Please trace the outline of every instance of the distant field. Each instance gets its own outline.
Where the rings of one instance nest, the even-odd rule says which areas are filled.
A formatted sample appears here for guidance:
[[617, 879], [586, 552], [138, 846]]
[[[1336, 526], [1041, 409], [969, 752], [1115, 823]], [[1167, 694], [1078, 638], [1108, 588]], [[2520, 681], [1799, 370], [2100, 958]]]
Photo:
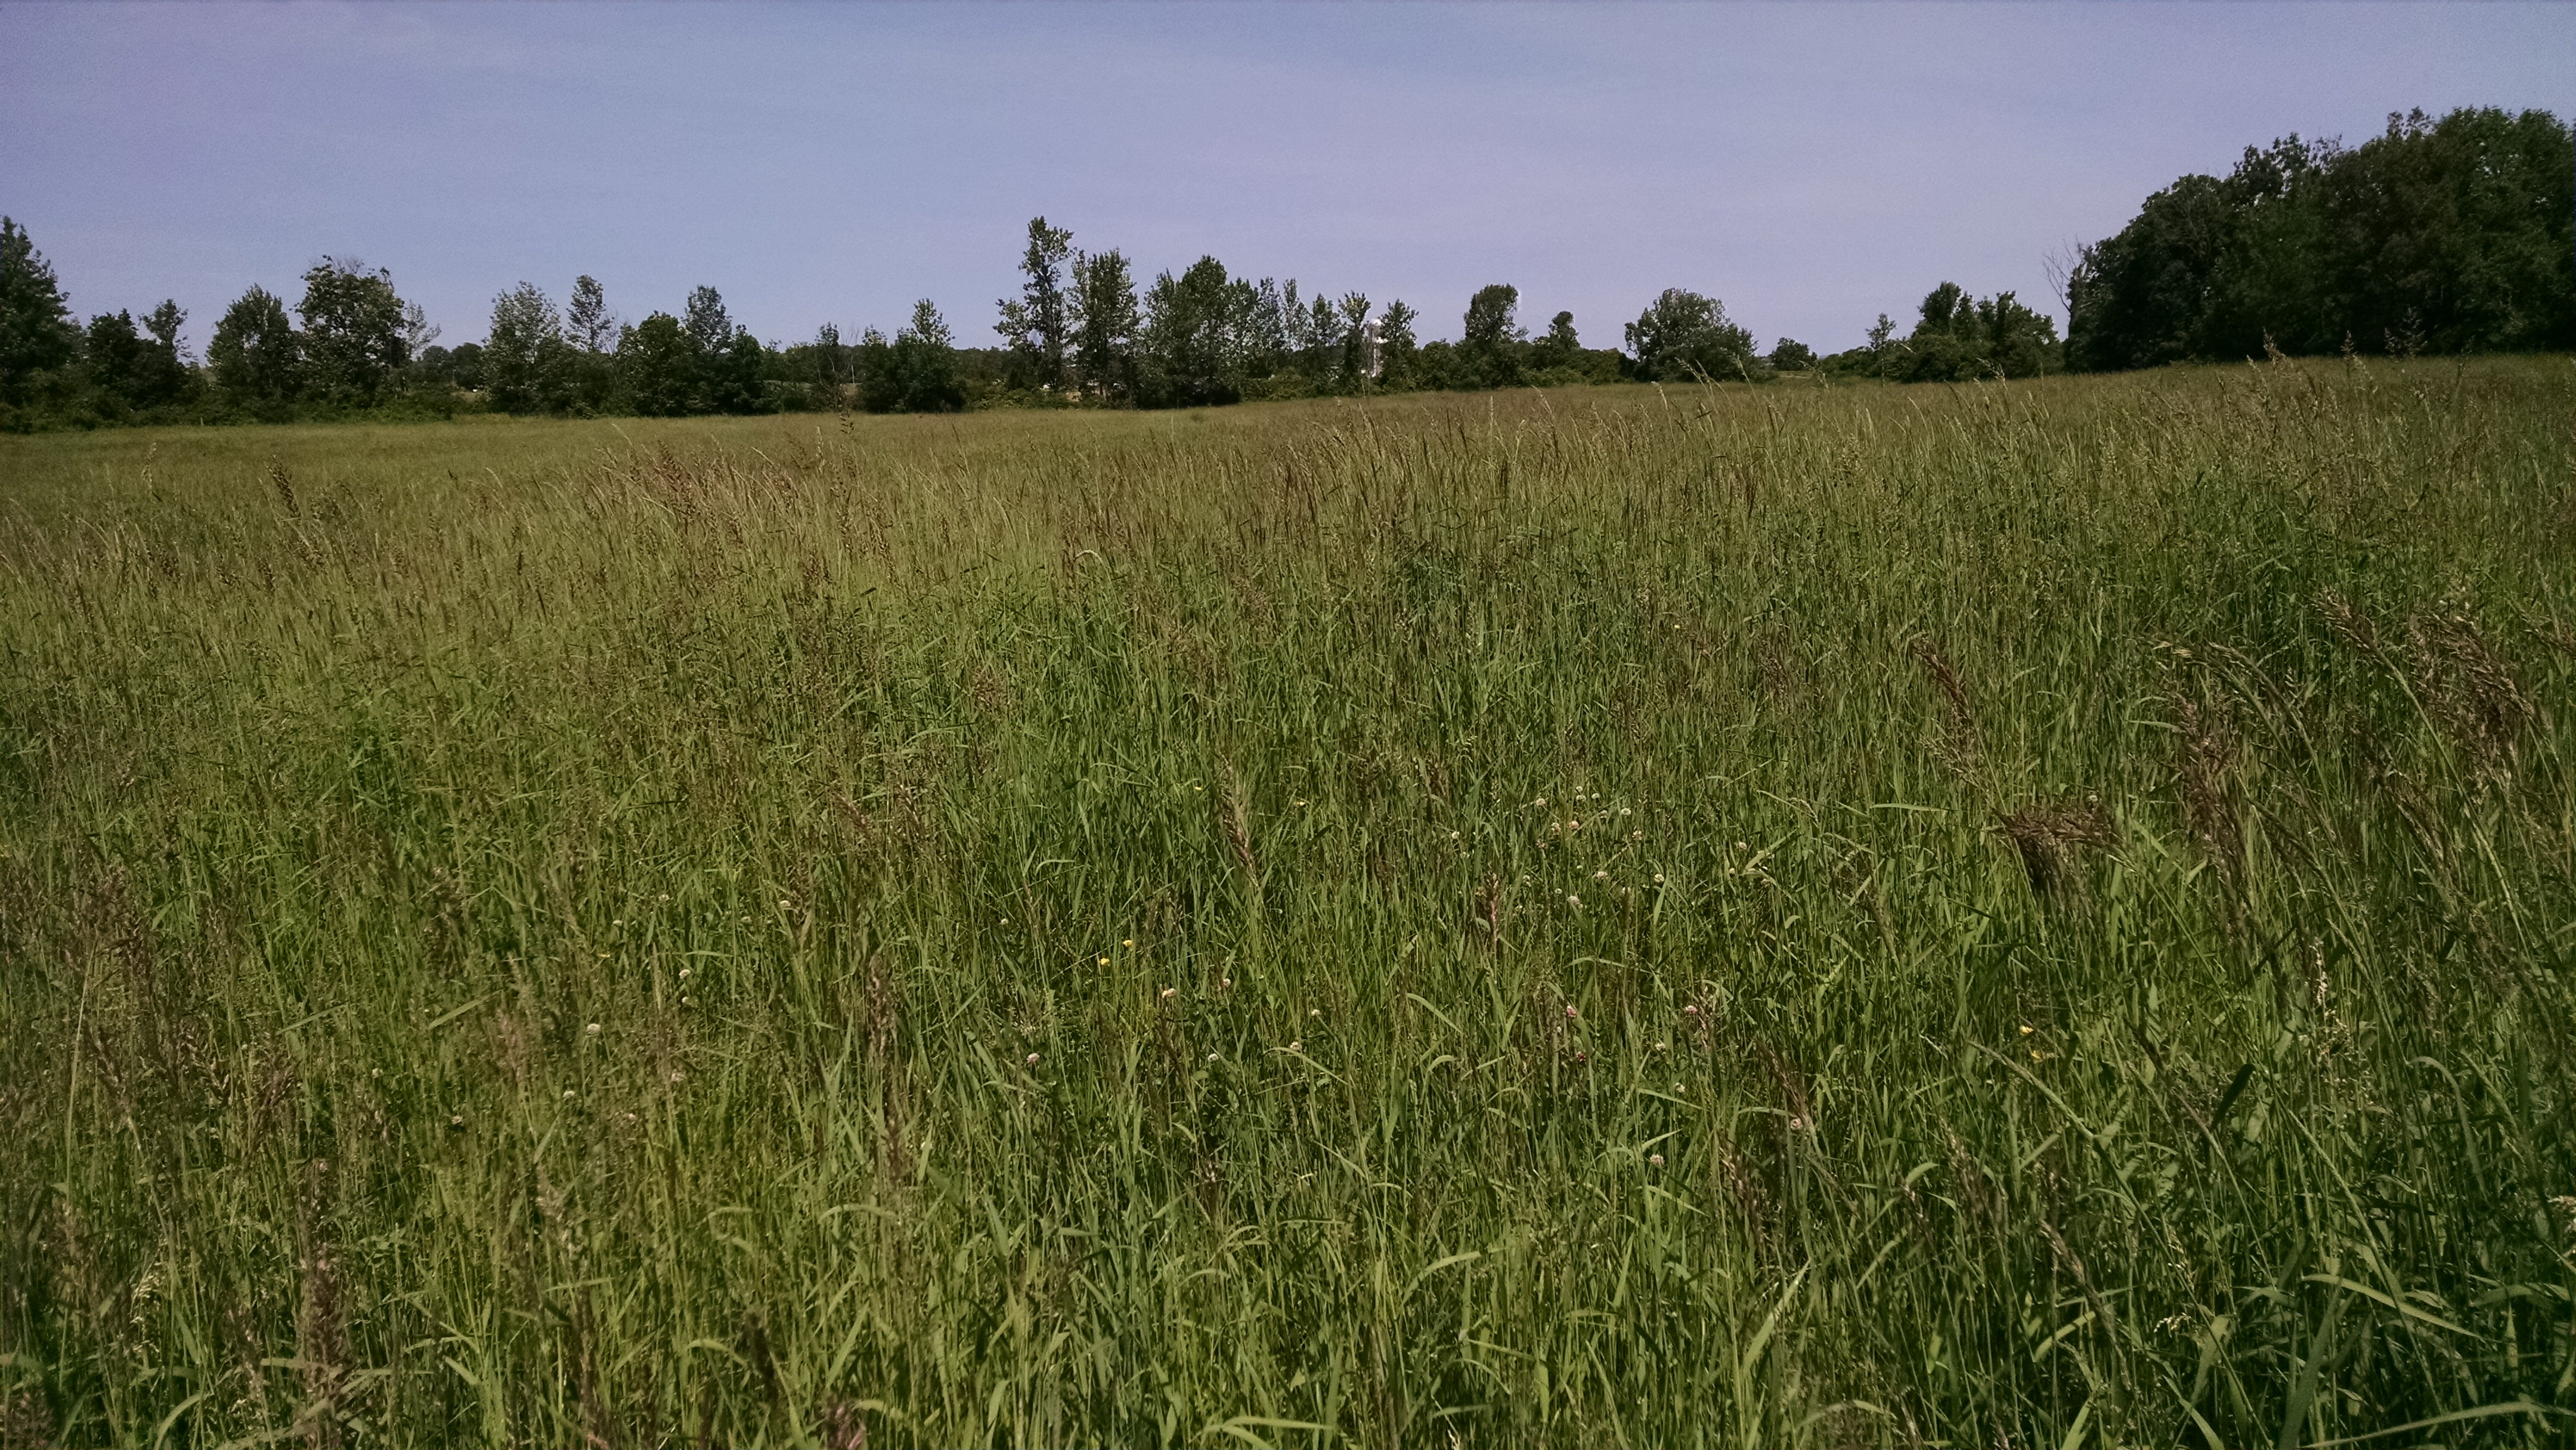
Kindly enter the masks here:
[[2297, 1446], [2436, 1422], [2367, 1444], [2568, 1445], [2576, 1406], [2576, 367], [2549, 359], [2244, 367], [1974, 387], [1610, 389], [1244, 407], [1220, 411], [167, 430], [0, 440], [0, 1440], [33, 1444]]

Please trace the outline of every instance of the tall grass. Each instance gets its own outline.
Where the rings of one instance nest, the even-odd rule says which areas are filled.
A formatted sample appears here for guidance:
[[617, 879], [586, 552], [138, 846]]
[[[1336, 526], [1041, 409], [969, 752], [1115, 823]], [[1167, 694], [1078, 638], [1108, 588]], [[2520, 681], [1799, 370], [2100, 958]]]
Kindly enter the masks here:
[[2576, 736], [2576, 374], [2564, 360], [2245, 368], [1955, 389], [1584, 391], [1164, 414], [155, 432], [0, 442], [0, 1440], [72, 1444], [824, 1444], [2310, 1445], [2430, 1422], [2374, 1443], [2565, 1444], [2576, 1421]]

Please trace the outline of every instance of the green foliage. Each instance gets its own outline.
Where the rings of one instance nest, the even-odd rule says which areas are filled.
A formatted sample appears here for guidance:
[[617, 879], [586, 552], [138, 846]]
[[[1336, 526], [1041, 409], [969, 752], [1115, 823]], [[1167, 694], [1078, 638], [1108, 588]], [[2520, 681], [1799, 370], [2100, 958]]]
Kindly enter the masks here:
[[510, 413], [559, 413], [571, 407], [574, 394], [574, 345], [564, 336], [563, 323], [550, 299], [534, 285], [524, 282], [496, 299], [482, 355], [482, 380], [493, 409]]
[[619, 327], [608, 308], [602, 286], [595, 278], [585, 274], [577, 277], [565, 314], [565, 334], [570, 342], [584, 352], [595, 354], [606, 352], [612, 348]]
[[80, 371], [90, 391], [89, 404], [111, 421], [152, 415], [187, 400], [196, 380], [179, 356], [176, 333], [184, 316], [173, 302], [166, 302], [148, 319], [164, 331], [159, 334], [139, 330], [128, 312], [95, 316], [84, 333]]
[[1402, 389], [1413, 385], [1417, 376], [1419, 346], [1414, 328], [1420, 314], [1400, 299], [1390, 302], [1380, 317], [1379, 338], [1379, 375], [1381, 384], [1389, 388]]
[[910, 324], [899, 331], [890, 346], [871, 329], [862, 339], [862, 400], [869, 411], [952, 412], [965, 407], [965, 394], [951, 332], [930, 299], [917, 301]]
[[27, 231], [10, 218], [0, 217], [0, 406], [9, 410], [9, 427], [20, 427], [19, 412], [40, 400], [57, 381], [56, 375], [76, 357], [80, 337], [53, 269], [35, 249]]
[[624, 393], [638, 414], [649, 417], [679, 416], [693, 411], [699, 396], [699, 351], [693, 338], [677, 317], [657, 311], [621, 334], [616, 357]]
[[423, 387], [474, 392], [484, 388], [483, 347], [478, 343], [464, 343], [453, 349], [435, 346], [427, 347], [414, 361], [412, 370]]
[[1471, 387], [1500, 387], [1516, 385], [1521, 379], [1526, 331], [1517, 323], [1518, 288], [1507, 284], [1492, 284], [1479, 289], [1471, 298], [1463, 318], [1461, 338], [1457, 350], [1458, 358]]
[[410, 358], [417, 317], [394, 289], [389, 271], [367, 270], [361, 261], [327, 257], [304, 274], [305, 292], [295, 311], [303, 325], [299, 332], [302, 372], [300, 392], [325, 406], [362, 408], [375, 404]]
[[1890, 342], [1884, 334], [1873, 335], [1877, 375], [1906, 382], [1944, 382], [2028, 378], [2059, 370], [2062, 360], [2053, 320], [2020, 304], [2013, 293], [2005, 292], [1988, 299], [1974, 299], [1955, 283], [1943, 282], [1924, 298], [1914, 330], [1902, 343]]
[[739, 330], [724, 347], [702, 363], [706, 389], [701, 405], [708, 411], [737, 415], [770, 411], [765, 383], [771, 354], [749, 330]]
[[[1237, 308], [1225, 267], [1212, 256], [1204, 256], [1177, 276], [1162, 272], [1146, 291], [1140, 341], [1138, 400], [1146, 407], [1191, 407], [1239, 401], [1242, 388], [1242, 352], [1232, 328]], [[1338, 350], [1339, 337], [1330, 303], [1318, 296], [1314, 305], [1330, 336], [1317, 341], [1318, 350]]]
[[1567, 366], [1575, 362], [1583, 352], [1573, 312], [1560, 310], [1551, 320], [1547, 332], [1530, 345], [1527, 356], [1531, 369], [1544, 369]]
[[1916, 392], [1821, 388], [1375, 398], [1212, 414], [578, 422], [0, 438], [0, 1330], [0, 1408], [11, 1444], [967, 1445], [2168, 1446], [2352, 1443], [2563, 1444], [2576, 1406], [2576, 972], [2570, 815], [2576, 699], [2576, 380], [2562, 360], [2241, 367]]
[[1652, 381], [1751, 381], [1769, 374], [1756, 354], [1751, 332], [1727, 319], [1722, 302], [1684, 289], [1666, 289], [1626, 329], [1627, 351], [1633, 356], [1638, 376]]
[[296, 331], [282, 299], [255, 285], [228, 307], [218, 323], [207, 352], [215, 389], [228, 403], [257, 415], [276, 416], [302, 393], [306, 376], [302, 338]]
[[1069, 380], [1068, 363], [1076, 314], [1074, 297], [1067, 292], [1067, 273], [1074, 257], [1069, 229], [1050, 227], [1042, 216], [1030, 219], [1028, 243], [1019, 267], [1025, 279], [1022, 299], [999, 301], [1000, 320], [997, 328], [1011, 352], [1021, 387], [1063, 388]]
[[2120, 234], [2086, 248], [2069, 279], [2069, 363], [2083, 371], [2141, 367], [2181, 360], [2331, 353], [2350, 345], [2398, 354], [2565, 349], [2576, 345], [2576, 132], [2546, 112], [2462, 108], [2435, 122], [2420, 112], [2391, 117], [2385, 133], [2355, 149], [2288, 138], [2246, 153], [2227, 179], [2188, 175], [2150, 198]]
[[1133, 402], [1136, 376], [1136, 348], [1141, 328], [1141, 315], [1128, 259], [1114, 248], [1108, 252], [1079, 254], [1071, 262], [1076, 325], [1073, 365], [1080, 387], [1105, 403]]
[[685, 304], [682, 320], [683, 328], [696, 355], [701, 358], [713, 357], [730, 346], [736, 330], [719, 292], [714, 287], [701, 285], [693, 289]]
[[1777, 340], [1773, 349], [1764, 360], [1777, 372], [1803, 372], [1815, 369], [1820, 361], [1813, 350], [1796, 340], [1783, 337]]

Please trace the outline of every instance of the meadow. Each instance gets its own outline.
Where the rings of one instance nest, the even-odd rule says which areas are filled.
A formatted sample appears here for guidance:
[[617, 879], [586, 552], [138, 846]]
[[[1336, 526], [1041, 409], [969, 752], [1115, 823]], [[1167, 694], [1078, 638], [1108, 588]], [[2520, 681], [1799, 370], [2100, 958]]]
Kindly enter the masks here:
[[1988, 385], [1607, 388], [1116, 413], [147, 430], [0, 439], [0, 1439], [12, 1445], [568, 1445], [2567, 1446], [2576, 1412], [2576, 367], [2555, 358], [2286, 363]]

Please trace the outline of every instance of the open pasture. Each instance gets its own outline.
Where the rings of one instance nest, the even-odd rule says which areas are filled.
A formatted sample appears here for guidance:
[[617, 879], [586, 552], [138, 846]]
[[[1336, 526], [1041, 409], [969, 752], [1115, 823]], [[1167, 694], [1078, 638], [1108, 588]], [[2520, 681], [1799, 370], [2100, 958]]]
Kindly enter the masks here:
[[2438, 1421], [2380, 1444], [2564, 1445], [2576, 1427], [2576, 371], [2553, 359], [2253, 366], [1955, 388], [1631, 388], [1133, 413], [167, 430], [0, 441], [0, 1442], [94, 1444], [2306, 1445]]

